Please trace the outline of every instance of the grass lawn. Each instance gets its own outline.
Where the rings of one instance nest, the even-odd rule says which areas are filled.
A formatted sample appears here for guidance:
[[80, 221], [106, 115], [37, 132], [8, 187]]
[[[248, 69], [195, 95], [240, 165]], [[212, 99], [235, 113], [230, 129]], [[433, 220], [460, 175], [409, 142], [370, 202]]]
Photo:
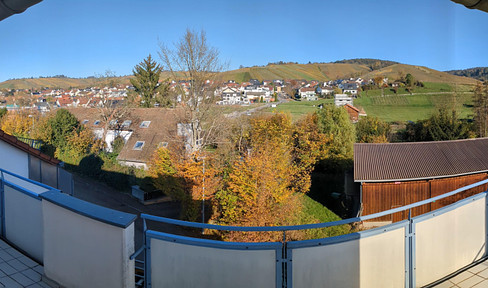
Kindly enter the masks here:
[[[422, 93], [445, 92], [470, 92], [474, 89], [472, 85], [458, 85], [454, 86], [447, 83], [443, 83], [425, 82], [423, 87], [415, 87], [412, 91], [412, 93]], [[404, 87], [399, 87], [396, 94], [392, 88], [383, 88], [383, 95], [410, 94]], [[381, 96], [382, 94], [381, 89], [373, 89], [375, 90], [361, 91], [360, 94], [362, 96]]]
[[274, 108], [266, 108], [261, 111], [268, 112], [279, 112], [290, 113], [294, 122], [302, 116], [314, 112], [318, 109], [318, 105], [321, 104], [327, 105], [328, 104], [333, 104], [333, 99], [321, 99], [316, 101], [295, 101], [291, 100], [291, 101], [285, 103], [279, 104]]
[[[363, 108], [368, 115], [377, 117], [388, 122], [395, 122], [416, 121], [428, 118], [438, 107], [447, 106], [456, 108], [461, 118], [469, 118], [473, 113], [472, 108], [473, 86], [469, 85], [458, 85], [454, 86], [444, 83], [436, 83], [424, 82], [425, 87], [418, 87], [412, 92], [417, 95], [409, 95], [404, 88], [399, 88], [397, 95], [391, 89], [385, 89], [384, 96], [381, 95], [381, 90], [370, 90], [361, 92], [362, 96], [354, 100], [354, 106]], [[319, 104], [329, 105], [333, 105], [333, 99], [321, 99], [317, 101], [291, 101], [280, 104], [273, 108], [269, 107], [262, 110], [264, 112], [280, 112], [289, 113], [294, 121], [306, 114], [316, 112]], [[418, 93], [430, 93], [428, 94], [416, 94]], [[408, 95], [398, 95], [399, 94], [406, 94]]]
[[[341, 218], [335, 214], [330, 210], [321, 204], [315, 201], [306, 195], [301, 195], [303, 208], [302, 213], [300, 219], [300, 224], [307, 224], [318, 223], [331, 222], [341, 220]], [[341, 225], [327, 228], [313, 229], [306, 231], [307, 239], [314, 239], [330, 237], [347, 234], [353, 232], [350, 225]]]
[[437, 108], [443, 105], [450, 107], [454, 106], [459, 113], [461, 118], [465, 118], [472, 114], [472, 93], [463, 93], [458, 95], [450, 94], [443, 94], [413, 95], [401, 96], [395, 95], [375, 96], [364, 96], [354, 100], [354, 106], [362, 107], [368, 115], [377, 117], [388, 122], [392, 122], [415, 121], [428, 118]]

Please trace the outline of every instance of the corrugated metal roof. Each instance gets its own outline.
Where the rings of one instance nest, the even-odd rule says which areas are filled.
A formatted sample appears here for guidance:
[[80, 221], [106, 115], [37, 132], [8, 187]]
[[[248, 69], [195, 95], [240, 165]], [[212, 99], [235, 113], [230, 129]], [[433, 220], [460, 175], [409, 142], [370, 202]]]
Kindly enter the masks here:
[[484, 171], [488, 171], [488, 138], [430, 142], [389, 143], [381, 144], [357, 143], [354, 146], [354, 178], [356, 182], [375, 182], [428, 179], [471, 174]]

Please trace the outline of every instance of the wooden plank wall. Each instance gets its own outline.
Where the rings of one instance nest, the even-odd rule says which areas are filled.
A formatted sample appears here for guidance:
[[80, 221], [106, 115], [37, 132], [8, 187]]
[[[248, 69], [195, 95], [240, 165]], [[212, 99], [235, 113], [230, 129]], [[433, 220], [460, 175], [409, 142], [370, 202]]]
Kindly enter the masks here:
[[[421, 181], [394, 182], [372, 183], [363, 183], [362, 188], [362, 215], [367, 215], [376, 213], [394, 208], [403, 206], [434, 197], [477, 182], [488, 178], [488, 173], [477, 174], [448, 178], [427, 180]], [[417, 216], [448, 205], [465, 198], [487, 190], [487, 184], [435, 202], [412, 209], [412, 216]], [[408, 218], [408, 211], [405, 211], [382, 217], [370, 221], [391, 221], [396, 222]]]

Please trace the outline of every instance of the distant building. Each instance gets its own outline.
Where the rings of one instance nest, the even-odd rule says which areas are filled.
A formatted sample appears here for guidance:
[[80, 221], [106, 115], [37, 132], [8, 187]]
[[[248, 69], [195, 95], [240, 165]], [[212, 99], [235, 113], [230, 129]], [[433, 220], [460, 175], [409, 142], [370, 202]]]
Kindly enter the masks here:
[[349, 115], [350, 120], [354, 123], [358, 122], [360, 117], [362, 117], [367, 116], [363, 109], [360, 109], [349, 104], [347, 104], [343, 106], [345, 108]]
[[230, 105], [241, 104], [243, 103], [243, 99], [242, 94], [238, 89], [232, 88], [227, 88], [229, 87], [222, 89], [221, 95], [222, 99], [223, 100], [219, 103], [225, 105]]
[[315, 88], [309, 87], [303, 87], [299, 89], [298, 93], [300, 96], [300, 97], [302, 100], [313, 101], [317, 100], [318, 98], [315, 91]]
[[334, 104], [338, 107], [343, 106], [347, 104], [353, 105], [353, 99], [350, 95], [346, 94], [336, 94], [334, 97]]

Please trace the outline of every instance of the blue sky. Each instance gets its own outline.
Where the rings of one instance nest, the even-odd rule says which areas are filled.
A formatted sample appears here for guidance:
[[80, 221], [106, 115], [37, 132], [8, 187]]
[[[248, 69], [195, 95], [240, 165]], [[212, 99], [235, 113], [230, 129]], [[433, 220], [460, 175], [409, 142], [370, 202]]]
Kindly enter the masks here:
[[461, 69], [488, 65], [488, 14], [477, 10], [471, 10], [447, 0], [383, 0], [367, 1], [321, 0], [281, 1], [231, 0], [226, 1], [210, 0], [180, 1], [140, 0], [45, 0], [21, 14], [12, 16], [0, 22], [0, 81], [14, 78], [48, 76], [62, 74], [72, 77], [85, 77], [103, 73], [109, 69], [119, 75], [131, 75], [132, 68], [150, 53], [157, 58], [158, 41], [171, 45], [181, 37], [187, 28], [206, 31], [209, 44], [219, 49], [222, 60], [229, 63], [229, 69], [235, 69], [241, 66], [261, 65], [282, 60], [302, 63], [313, 62], [326, 62], [354, 58], [376, 58], [426, 66], [439, 70]]

